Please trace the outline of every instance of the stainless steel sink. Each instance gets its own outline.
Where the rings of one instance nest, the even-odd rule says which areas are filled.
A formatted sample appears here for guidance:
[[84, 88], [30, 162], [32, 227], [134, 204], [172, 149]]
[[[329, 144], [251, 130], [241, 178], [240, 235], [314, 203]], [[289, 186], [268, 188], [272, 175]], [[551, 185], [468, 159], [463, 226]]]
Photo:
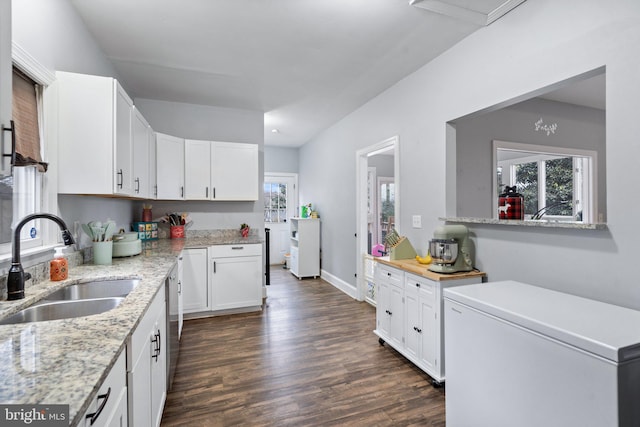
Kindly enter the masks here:
[[123, 297], [113, 297], [109, 298], [89, 299], [67, 301], [45, 301], [24, 309], [0, 321], [0, 325], [45, 321], [86, 316], [102, 313], [108, 311], [117, 307], [124, 299]]
[[125, 297], [140, 283], [140, 279], [124, 279], [120, 280], [102, 280], [76, 284], [68, 286], [57, 291], [44, 298], [49, 301], [70, 300], [82, 300], [98, 298], [119, 297]]

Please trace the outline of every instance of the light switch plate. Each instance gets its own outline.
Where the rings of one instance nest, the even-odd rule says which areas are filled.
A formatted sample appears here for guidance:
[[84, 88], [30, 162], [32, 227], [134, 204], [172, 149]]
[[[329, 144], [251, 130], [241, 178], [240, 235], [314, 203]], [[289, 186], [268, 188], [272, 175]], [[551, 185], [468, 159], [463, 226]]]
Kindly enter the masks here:
[[413, 228], [420, 228], [422, 227], [421, 222], [421, 215], [413, 215], [412, 218], [412, 224]]

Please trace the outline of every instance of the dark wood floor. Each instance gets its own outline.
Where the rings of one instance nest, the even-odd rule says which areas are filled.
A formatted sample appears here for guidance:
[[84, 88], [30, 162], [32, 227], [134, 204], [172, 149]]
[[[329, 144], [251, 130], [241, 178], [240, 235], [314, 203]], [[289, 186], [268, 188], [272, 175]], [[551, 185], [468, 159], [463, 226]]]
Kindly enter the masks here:
[[428, 377], [387, 345], [381, 347], [372, 331], [375, 326], [375, 309], [366, 303], [357, 302], [324, 281], [309, 279], [299, 281], [280, 267], [272, 267], [266, 305], [261, 313], [233, 315], [186, 321], [183, 331], [180, 356], [172, 389], [168, 395], [161, 426], [422, 426], [445, 426], [444, 390], [431, 387]]

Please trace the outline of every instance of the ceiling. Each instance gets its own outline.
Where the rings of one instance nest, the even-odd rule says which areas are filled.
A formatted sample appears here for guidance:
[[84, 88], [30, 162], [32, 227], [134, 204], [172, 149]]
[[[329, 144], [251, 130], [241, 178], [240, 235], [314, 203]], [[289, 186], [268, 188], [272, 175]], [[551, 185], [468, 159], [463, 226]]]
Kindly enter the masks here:
[[[265, 145], [300, 146], [363, 104], [417, 69], [480, 27], [479, 25], [409, 5], [406, 0], [70, 0], [73, 5], [118, 73], [119, 78], [132, 97], [223, 107], [263, 111], [265, 115]], [[280, 133], [271, 133], [275, 127]]]

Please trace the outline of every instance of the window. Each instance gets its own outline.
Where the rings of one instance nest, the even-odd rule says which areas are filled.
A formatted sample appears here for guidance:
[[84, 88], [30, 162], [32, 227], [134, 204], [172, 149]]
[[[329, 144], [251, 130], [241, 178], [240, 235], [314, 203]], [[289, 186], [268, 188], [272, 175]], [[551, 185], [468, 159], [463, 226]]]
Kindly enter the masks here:
[[594, 182], [593, 168], [595, 153], [588, 153], [577, 150], [566, 149], [562, 150], [554, 149], [555, 153], [549, 153], [547, 148], [539, 146], [529, 146], [523, 149], [524, 144], [518, 144], [518, 149], [508, 143], [500, 142], [503, 146], [497, 148], [497, 172], [496, 176], [497, 192], [501, 193], [505, 186], [516, 186], [518, 192], [524, 196], [525, 219], [543, 219], [561, 221], [591, 222], [594, 215], [592, 182]]
[[287, 216], [287, 186], [285, 183], [273, 182], [268, 182], [264, 181], [264, 201], [265, 205], [264, 216], [264, 221], [268, 223], [275, 223], [286, 222]]
[[[0, 203], [2, 232], [0, 234], [0, 254], [10, 254], [12, 236], [11, 229], [12, 220], [21, 218], [26, 215], [40, 211], [42, 207], [42, 197], [45, 192], [43, 186], [42, 172], [46, 171], [47, 164], [41, 161], [43, 144], [42, 135], [43, 94], [42, 87], [37, 84], [29, 77], [14, 67], [13, 80], [13, 117], [15, 122], [17, 154], [16, 166], [12, 168], [12, 175], [0, 180]], [[42, 246], [44, 231], [40, 220], [35, 220], [23, 227], [21, 233], [21, 247], [25, 249]]]

